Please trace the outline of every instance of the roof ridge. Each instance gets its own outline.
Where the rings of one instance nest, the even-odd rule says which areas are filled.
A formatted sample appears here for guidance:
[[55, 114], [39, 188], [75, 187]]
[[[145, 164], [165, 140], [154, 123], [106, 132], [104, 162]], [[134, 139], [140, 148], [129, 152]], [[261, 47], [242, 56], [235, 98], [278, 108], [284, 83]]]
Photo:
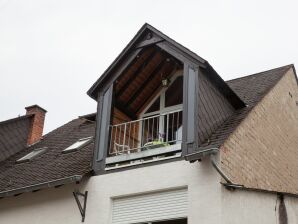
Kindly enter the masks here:
[[156, 31], [163, 35], [170, 40], [174, 42], [181, 47], [184, 48], [194, 55], [202, 60], [203, 60], [206, 62], [208, 61], [197, 54], [197, 53], [193, 51], [189, 48], [185, 46], [186, 45], [180, 43], [173, 39], [169, 36], [163, 32], [161, 31], [157, 28], [156, 28], [152, 25], [146, 22], [144, 25], [145, 26], [150, 29], [154, 31]]
[[33, 116], [33, 114], [28, 114], [30, 115], [24, 115], [9, 119], [2, 121], [0, 121], [0, 125], [15, 121], [27, 118]]
[[259, 72], [244, 76], [228, 80], [224, 81], [226, 82], [229, 82], [241, 79], [247, 78], [252, 76], [261, 75], [263, 73], [264, 73], [272, 71], [277, 70], [288, 67], [291, 68], [289, 67], [294, 67], [294, 64], [290, 64], [286, 65], [278, 67], [272, 69], [266, 70]]

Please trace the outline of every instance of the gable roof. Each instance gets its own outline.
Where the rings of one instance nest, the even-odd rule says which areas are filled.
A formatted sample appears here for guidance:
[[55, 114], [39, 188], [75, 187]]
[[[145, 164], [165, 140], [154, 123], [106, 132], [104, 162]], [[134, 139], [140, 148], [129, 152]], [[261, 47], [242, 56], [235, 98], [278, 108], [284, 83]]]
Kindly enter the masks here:
[[26, 147], [31, 124], [33, 115], [26, 115], [4, 121], [0, 122], [0, 161], [2, 161]]
[[184, 52], [191, 55], [197, 60], [202, 63], [203, 63], [207, 62], [202, 58], [196, 54], [180, 44], [175, 41], [152, 26], [147, 23], [145, 23], [135, 35], [132, 39], [121, 52], [115, 59], [112, 63], [92, 86], [88, 91], [87, 94], [94, 99], [96, 99], [96, 97], [94, 94], [100, 83], [104, 81], [110, 73], [117, 65], [125, 55], [132, 51], [134, 46], [143, 34], [148, 30], [153, 32], [165, 40], [170, 42], [171, 43], [176, 45]]
[[[149, 24], [145, 23], [133, 38], [113, 62], [104, 72], [88, 91], [87, 94], [92, 98], [96, 100], [99, 89], [103, 86], [107, 79], [111, 79], [117, 67], [121, 65], [127, 56], [132, 54], [132, 52], [137, 53], [137, 50], [143, 47], [141, 41], [146, 42], [146, 46], [157, 44], [160, 48], [163, 45], [158, 45], [165, 42], [170, 44], [171, 51], [175, 52], [175, 48], [179, 52], [172, 56], [176, 57], [180, 54], [185, 56], [195, 63], [195, 64], [207, 69], [209, 71], [209, 75], [215, 85], [231, 103], [236, 109], [240, 108], [244, 106], [244, 104], [234, 91], [228, 86], [207, 61], [190, 50], [182, 45], [178, 43], [166, 35]], [[152, 41], [148, 43], [145, 36], [150, 32], [154, 37]], [[138, 53], [134, 56], [137, 57]]]
[[[94, 143], [94, 141], [77, 151], [66, 153], [62, 153], [63, 150], [74, 143], [79, 139], [94, 136], [95, 126], [95, 122], [90, 121], [78, 118], [60, 127], [44, 136], [41, 141], [29, 147], [23, 147], [21, 150], [4, 161], [0, 162], [0, 197], [16, 194], [21, 189], [28, 186], [33, 186], [51, 182], [54, 184], [60, 185], [67, 181], [77, 181], [84, 175], [88, 174], [91, 170], [91, 165]], [[35, 149], [47, 147], [47, 150], [43, 153], [30, 161], [19, 164], [15, 162]]]

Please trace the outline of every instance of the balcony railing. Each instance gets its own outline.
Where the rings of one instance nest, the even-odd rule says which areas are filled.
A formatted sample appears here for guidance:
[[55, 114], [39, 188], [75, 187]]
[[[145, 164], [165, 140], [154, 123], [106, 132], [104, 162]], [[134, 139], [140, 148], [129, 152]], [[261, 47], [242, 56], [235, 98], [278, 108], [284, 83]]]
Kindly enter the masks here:
[[155, 148], [164, 147], [176, 144], [181, 143], [182, 137], [182, 110], [173, 111], [161, 114], [145, 117], [141, 119], [119, 124], [113, 125], [110, 126], [111, 136], [110, 146], [109, 151], [109, 155], [112, 156], [128, 153], [132, 153], [151, 149]]

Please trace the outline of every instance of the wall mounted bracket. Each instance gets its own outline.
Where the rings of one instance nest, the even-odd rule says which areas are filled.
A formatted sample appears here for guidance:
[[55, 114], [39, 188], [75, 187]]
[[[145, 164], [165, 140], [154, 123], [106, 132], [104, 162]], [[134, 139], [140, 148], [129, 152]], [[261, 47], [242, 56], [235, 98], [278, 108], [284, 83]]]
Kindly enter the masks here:
[[[82, 222], [84, 222], [85, 218], [86, 211], [86, 207], [87, 199], [88, 191], [85, 191], [85, 193], [80, 193], [79, 191], [75, 191], [74, 190], [73, 195], [75, 199], [81, 214], [82, 218]], [[82, 207], [82, 203], [79, 199], [79, 197], [82, 197], [83, 199], [83, 205]]]

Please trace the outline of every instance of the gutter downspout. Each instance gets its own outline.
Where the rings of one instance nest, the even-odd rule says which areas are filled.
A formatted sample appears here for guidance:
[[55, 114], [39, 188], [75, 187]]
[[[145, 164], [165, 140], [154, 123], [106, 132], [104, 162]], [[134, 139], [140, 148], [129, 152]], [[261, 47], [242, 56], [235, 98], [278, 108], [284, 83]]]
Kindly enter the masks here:
[[213, 153], [211, 154], [210, 155], [210, 159], [213, 166], [216, 170], [221, 176], [228, 184], [233, 184], [232, 182], [227, 176], [220, 168], [217, 164], [215, 160], [215, 154]]
[[215, 155], [218, 153], [219, 149], [218, 147], [215, 147], [211, 148], [198, 151], [194, 153], [186, 155], [185, 158], [187, 160], [191, 162], [194, 162], [193, 158], [196, 158], [197, 161], [201, 161], [202, 158], [208, 156], [206, 155], [210, 155], [210, 158], [212, 165], [220, 175], [226, 182], [226, 183], [231, 185], [235, 185], [237, 184], [233, 184], [231, 180], [228, 177], [220, 168], [216, 162]]

